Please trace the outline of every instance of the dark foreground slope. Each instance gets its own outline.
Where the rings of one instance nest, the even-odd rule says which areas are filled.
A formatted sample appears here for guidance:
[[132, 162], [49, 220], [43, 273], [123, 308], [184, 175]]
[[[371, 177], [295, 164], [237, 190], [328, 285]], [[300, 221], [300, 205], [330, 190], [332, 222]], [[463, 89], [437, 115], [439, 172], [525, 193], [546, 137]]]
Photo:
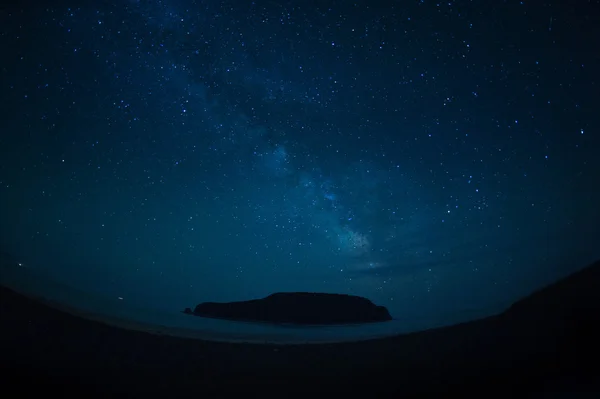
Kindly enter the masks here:
[[207, 302], [197, 305], [193, 312], [188, 308], [184, 312], [197, 316], [244, 321], [252, 321], [270, 323], [287, 323], [303, 325], [323, 325], [357, 323], [355, 324], [388, 321], [392, 319], [387, 309], [382, 306], [376, 306], [368, 299], [352, 295], [300, 292], [292, 292], [288, 293], [276, 293], [261, 299], [223, 303]]
[[298, 393], [326, 396], [360, 392], [364, 395], [407, 395], [439, 391], [472, 392], [485, 396], [502, 392], [518, 393], [529, 392], [599, 392], [597, 368], [600, 328], [600, 265], [597, 263], [519, 302], [502, 315], [449, 327], [365, 342], [315, 345], [262, 345], [220, 343], [156, 335], [112, 327], [99, 322], [86, 320], [49, 307], [5, 288], [0, 288], [0, 344], [2, 392], [14, 392], [21, 395], [67, 393], [87, 396], [96, 394], [105, 395], [130, 394], [141, 397], [196, 397], [207, 392], [223, 396], [233, 391], [243, 395], [273, 393], [283, 397]]

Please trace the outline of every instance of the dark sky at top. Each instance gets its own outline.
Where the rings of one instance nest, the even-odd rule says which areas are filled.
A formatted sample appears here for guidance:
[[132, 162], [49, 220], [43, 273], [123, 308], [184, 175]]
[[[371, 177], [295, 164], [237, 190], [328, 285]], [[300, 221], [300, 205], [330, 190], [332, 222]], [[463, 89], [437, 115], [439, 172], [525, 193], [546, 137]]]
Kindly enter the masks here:
[[70, 284], [134, 302], [178, 310], [204, 300], [240, 300], [290, 290], [350, 293], [365, 296], [386, 307], [397, 317], [422, 317], [497, 305], [577, 269], [599, 255], [600, 109], [600, 2], [502, 1], [118, 1], [108, 2], [43, 2], [0, 9], [0, 245], [35, 269], [41, 269]]

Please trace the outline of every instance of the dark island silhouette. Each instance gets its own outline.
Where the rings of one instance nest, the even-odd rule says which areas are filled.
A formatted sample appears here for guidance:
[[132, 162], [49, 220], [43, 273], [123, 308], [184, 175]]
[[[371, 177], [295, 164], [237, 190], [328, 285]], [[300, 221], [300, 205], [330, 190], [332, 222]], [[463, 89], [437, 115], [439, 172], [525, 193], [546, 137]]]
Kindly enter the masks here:
[[77, 395], [102, 394], [106, 396], [128, 395], [132, 397], [150, 396], [189, 397], [193, 395], [258, 394], [272, 393], [282, 395], [301, 392], [354, 394], [358, 391], [381, 397], [436, 396], [443, 394], [467, 395], [533, 393], [532, 397], [572, 397], [577, 393], [587, 393], [591, 397], [600, 392], [597, 364], [600, 355], [600, 261], [589, 266], [516, 302], [504, 312], [480, 319], [449, 326], [365, 341], [316, 344], [294, 344], [227, 342], [216, 342], [204, 337], [191, 338], [176, 331], [156, 331], [156, 327], [122, 324], [118, 321], [94, 319], [5, 286], [0, 286], [0, 347], [4, 367], [0, 376], [5, 391], [33, 395], [40, 392]]
[[196, 316], [241, 321], [306, 325], [357, 324], [379, 322], [393, 320], [386, 307], [376, 305], [366, 298], [344, 294], [317, 293], [305, 292], [284, 292], [272, 294], [262, 299], [224, 303], [208, 302], [198, 304], [193, 311], [188, 307], [182, 312]]

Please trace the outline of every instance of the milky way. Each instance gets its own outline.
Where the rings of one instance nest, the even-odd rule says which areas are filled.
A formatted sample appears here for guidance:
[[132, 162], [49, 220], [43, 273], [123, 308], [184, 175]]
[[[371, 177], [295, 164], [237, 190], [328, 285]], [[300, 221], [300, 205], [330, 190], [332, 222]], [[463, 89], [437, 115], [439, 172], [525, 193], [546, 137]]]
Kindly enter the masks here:
[[400, 8], [371, 2], [334, 2], [164, 1], [101, 3], [85, 6], [1, 10], [0, 29], [4, 60], [1, 71], [2, 121], [0, 185], [2, 245], [6, 250], [72, 284], [136, 302], [173, 309], [202, 300], [235, 300], [292, 290], [355, 293], [387, 306], [397, 316], [456, 314], [475, 308], [495, 308], [574, 270], [598, 255], [599, 188], [597, 72], [600, 68], [598, 22], [585, 17], [584, 5], [577, 13], [514, 2], [489, 5], [470, 2], [409, 2]]

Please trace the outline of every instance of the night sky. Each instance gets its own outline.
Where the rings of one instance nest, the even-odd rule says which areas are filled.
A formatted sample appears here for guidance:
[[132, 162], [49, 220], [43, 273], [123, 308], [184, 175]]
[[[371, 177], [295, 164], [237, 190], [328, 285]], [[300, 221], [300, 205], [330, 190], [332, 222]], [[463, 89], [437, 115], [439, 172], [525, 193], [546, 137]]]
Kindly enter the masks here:
[[460, 316], [473, 309], [491, 309], [576, 270], [600, 255], [600, 135], [600, 5], [598, 1], [375, 1], [111, 1], [42, 3], [0, 8], [0, 245], [29, 266], [77, 287], [148, 306], [178, 311], [199, 302], [251, 299], [279, 291], [317, 291], [359, 294], [387, 307], [395, 317], [436, 317], [442, 314]]

